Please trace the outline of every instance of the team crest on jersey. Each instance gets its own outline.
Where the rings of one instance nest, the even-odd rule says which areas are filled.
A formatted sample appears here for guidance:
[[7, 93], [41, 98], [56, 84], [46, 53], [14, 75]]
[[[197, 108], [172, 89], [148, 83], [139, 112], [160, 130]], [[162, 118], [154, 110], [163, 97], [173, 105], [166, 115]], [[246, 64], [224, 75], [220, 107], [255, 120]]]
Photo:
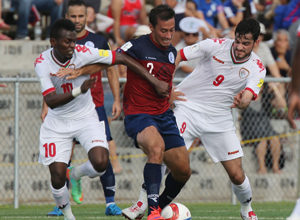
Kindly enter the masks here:
[[175, 61], [175, 57], [173, 53], [174, 52], [170, 52], [168, 58], [169, 56], [169, 61], [172, 63], [176, 62]]
[[131, 42], [128, 42], [124, 44], [121, 48], [123, 51], [127, 51], [129, 49], [133, 46]]
[[67, 66], [67, 68], [73, 69], [77, 69], [76, 68], [75, 64], [69, 64], [71, 65]]
[[85, 46], [91, 47], [95, 48], [95, 46], [93, 42], [91, 41], [87, 41], [85, 44]]
[[241, 79], [243, 79], [247, 78], [250, 73], [249, 70], [248, 70], [245, 68], [241, 68], [239, 72], [239, 75]]

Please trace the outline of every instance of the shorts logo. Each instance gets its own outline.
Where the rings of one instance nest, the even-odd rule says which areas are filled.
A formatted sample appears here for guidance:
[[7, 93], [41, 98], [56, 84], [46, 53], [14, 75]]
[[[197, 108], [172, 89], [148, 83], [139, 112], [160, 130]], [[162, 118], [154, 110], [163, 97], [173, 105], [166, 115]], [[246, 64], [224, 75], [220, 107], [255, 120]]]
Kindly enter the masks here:
[[237, 151], [228, 152], [228, 155], [232, 155], [240, 152], [238, 151], [240, 150], [235, 150]]
[[101, 140], [92, 140], [92, 143], [98, 142], [103, 143], [105, 141]]
[[239, 75], [241, 79], [244, 79], [248, 77], [250, 73], [249, 70], [245, 69], [246, 68], [241, 68], [239, 72]]
[[174, 52], [170, 52], [168, 57], [170, 62], [173, 63], [175, 62], [175, 57], [173, 53]]
[[183, 122], [180, 129], [180, 133], [183, 134], [185, 132], [186, 128], [186, 122]]

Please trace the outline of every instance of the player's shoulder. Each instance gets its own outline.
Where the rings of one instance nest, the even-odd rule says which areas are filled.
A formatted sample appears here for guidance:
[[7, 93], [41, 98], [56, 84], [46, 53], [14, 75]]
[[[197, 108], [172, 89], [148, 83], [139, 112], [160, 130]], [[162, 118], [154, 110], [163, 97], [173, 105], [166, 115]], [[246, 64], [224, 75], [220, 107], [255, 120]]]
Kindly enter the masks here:
[[90, 47], [101, 49], [109, 49], [106, 36], [96, 33], [88, 32], [88, 35], [85, 37], [76, 41], [78, 42], [76, 43], [81, 44]]
[[252, 50], [251, 56], [248, 62], [249, 62], [249, 63], [254, 70], [260, 72], [261, 74], [261, 72], [265, 73], [266, 71], [266, 69], [262, 62], [262, 61], [258, 55], [254, 52]]
[[41, 66], [39, 65], [44, 65], [49, 62], [48, 61], [48, 60], [51, 55], [51, 52], [52, 48], [50, 48], [44, 51], [35, 59], [34, 63], [34, 67], [36, 67], [37, 65]]

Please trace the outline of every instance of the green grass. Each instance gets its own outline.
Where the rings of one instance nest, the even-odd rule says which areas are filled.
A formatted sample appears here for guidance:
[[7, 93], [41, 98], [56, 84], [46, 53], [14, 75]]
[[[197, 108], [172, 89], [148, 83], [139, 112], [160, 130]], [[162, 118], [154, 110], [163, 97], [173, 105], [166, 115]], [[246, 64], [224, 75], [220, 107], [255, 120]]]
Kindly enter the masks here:
[[[235, 219], [240, 220], [239, 213], [239, 205], [232, 205], [228, 203], [199, 203], [197, 204], [185, 204], [190, 210], [192, 214], [192, 219], [211, 220], [233, 220]], [[0, 219], [15, 220], [24, 220], [22, 219], [35, 220], [44, 219], [63, 220], [63, 217], [46, 217], [46, 213], [52, 210], [53, 206], [48, 205], [30, 206], [22, 206], [18, 209], [14, 209], [12, 205], [4, 205], [0, 207]], [[285, 220], [287, 216], [289, 216], [294, 206], [295, 202], [277, 202], [275, 203], [254, 203], [253, 207], [260, 220]], [[72, 208], [74, 214], [77, 220], [89, 220], [93, 219], [106, 220], [124, 220], [124, 218], [119, 216], [109, 217], [105, 216], [104, 212], [105, 210], [105, 206], [101, 204], [102, 205], [73, 205]], [[124, 208], [128, 206], [126, 204], [122, 204], [119, 208]], [[146, 216], [142, 219], [146, 220]]]

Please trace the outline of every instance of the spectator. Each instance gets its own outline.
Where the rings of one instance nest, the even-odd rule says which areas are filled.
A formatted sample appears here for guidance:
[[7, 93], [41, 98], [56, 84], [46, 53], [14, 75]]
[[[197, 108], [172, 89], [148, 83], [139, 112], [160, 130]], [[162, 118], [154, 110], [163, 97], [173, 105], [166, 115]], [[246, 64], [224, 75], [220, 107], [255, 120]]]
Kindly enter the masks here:
[[216, 28], [218, 28], [221, 26], [223, 30], [227, 30], [228, 32], [229, 25], [226, 18], [224, 13], [224, 9], [221, 1], [219, 0], [195, 0], [195, 1], [197, 5], [197, 9], [203, 12], [205, 19], [210, 25]]
[[96, 13], [96, 12], [94, 8], [95, 7], [89, 6], [87, 8], [87, 25], [92, 31], [96, 33], [100, 32], [105, 33], [105, 31], [108, 27], [112, 25], [114, 21], [113, 19], [100, 13]]
[[[58, 19], [62, 17], [62, 4], [63, 0], [19, 0], [18, 3], [18, 15], [17, 30], [16, 39], [29, 39], [27, 26], [28, 26], [30, 14], [30, 11], [33, 5], [35, 6], [38, 11], [38, 12], [45, 13], [49, 13], [51, 17], [51, 24], [50, 26]], [[47, 38], [49, 35], [49, 27], [48, 26], [47, 31]]]
[[249, 0], [249, 2], [244, 0], [226, 0], [224, 3], [224, 11], [230, 25], [234, 27], [242, 20], [246, 18], [250, 17], [255, 14], [256, 14], [256, 9], [252, 0]]
[[[10, 29], [10, 26], [7, 24], [5, 22], [2, 18], [2, 0], [0, 0], [0, 30], [6, 30]], [[0, 40], [10, 40], [12, 39], [4, 34], [0, 33]]]
[[272, 54], [276, 61], [276, 63], [280, 71], [280, 75], [283, 77], [286, 77], [290, 75], [291, 66], [291, 56], [292, 56], [291, 52], [289, 48], [289, 33], [286, 29], [281, 29], [276, 32], [275, 31], [274, 40], [274, 45], [271, 49]]
[[[186, 46], [192, 45], [200, 41], [199, 34], [199, 32], [201, 25], [206, 25], [203, 21], [193, 17], [186, 17], [181, 20], [179, 24], [180, 28], [183, 32], [184, 36], [183, 38], [176, 46], [177, 51], [178, 51]], [[193, 59], [195, 60], [185, 61], [181, 62], [177, 67], [176, 71], [175, 72], [175, 77], [181, 77], [183, 78], [188, 74], [192, 72], [199, 61], [199, 59]]]
[[[241, 128], [241, 132], [243, 140], [262, 139], [258, 142], [255, 142], [255, 153], [257, 157], [258, 164], [258, 168], [257, 172], [260, 174], [264, 174], [267, 173], [267, 167], [271, 167], [274, 173], [280, 173], [280, 163], [279, 165], [280, 158], [281, 146], [279, 138], [274, 135], [278, 135], [274, 130], [270, 122], [271, 116], [270, 111], [271, 88], [267, 85], [263, 87], [262, 93], [255, 102], [251, 102], [248, 108], [242, 111]], [[271, 136], [275, 136], [269, 140], [263, 139]], [[278, 93], [274, 93], [275, 95]], [[266, 153], [270, 152], [270, 154]]]
[[123, 45], [127, 41], [132, 38], [139, 24], [147, 24], [147, 16], [144, 1], [142, 0], [132, 0], [134, 1], [126, 0], [112, 0], [108, 10], [108, 16], [114, 19], [113, 25], [107, 29], [107, 33], [113, 33], [116, 42], [118, 46]]
[[[270, 75], [274, 77], [281, 77], [279, 69], [275, 61], [270, 49], [266, 44], [266, 43], [262, 42], [266, 33], [265, 26], [261, 23], [260, 22], [261, 30], [261, 34], [260, 34], [258, 43], [256, 43], [253, 50], [261, 59], [262, 63], [267, 69], [267, 75]], [[285, 88], [283, 84], [276, 83], [272, 83], [272, 88], [277, 94], [272, 101], [272, 105], [277, 112], [277, 110], [281, 111], [285, 109], [286, 109], [287, 104], [284, 98], [286, 93], [286, 92]]]

